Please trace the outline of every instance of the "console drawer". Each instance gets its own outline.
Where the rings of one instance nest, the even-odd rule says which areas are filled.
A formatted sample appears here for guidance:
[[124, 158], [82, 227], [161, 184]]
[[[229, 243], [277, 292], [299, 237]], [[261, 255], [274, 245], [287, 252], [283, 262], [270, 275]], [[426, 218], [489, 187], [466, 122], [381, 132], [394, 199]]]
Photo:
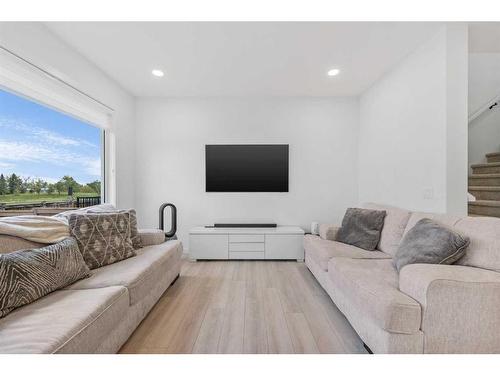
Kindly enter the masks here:
[[251, 251], [249, 252], [243, 251], [239, 251], [237, 252], [229, 252], [229, 259], [242, 259], [240, 260], [247, 259], [265, 259], [265, 253], [263, 252], [255, 252]]
[[264, 252], [265, 248], [264, 243], [229, 243], [229, 251], [232, 252]]
[[248, 234], [250, 235], [242, 234], [232, 234], [230, 235], [229, 236], [229, 242], [232, 243], [264, 243], [265, 241], [265, 237], [262, 233], [262, 235], [258, 234]]

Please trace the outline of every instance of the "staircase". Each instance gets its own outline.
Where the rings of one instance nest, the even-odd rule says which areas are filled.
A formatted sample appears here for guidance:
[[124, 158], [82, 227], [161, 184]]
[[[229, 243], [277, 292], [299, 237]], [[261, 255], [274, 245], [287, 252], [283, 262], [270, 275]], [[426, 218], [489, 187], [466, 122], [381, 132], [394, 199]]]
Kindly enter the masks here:
[[468, 213], [472, 216], [489, 216], [500, 217], [500, 152], [486, 154], [487, 163], [471, 165], [473, 174], [470, 175], [468, 183], [469, 187], [468, 191], [476, 198], [476, 202], [468, 202]]

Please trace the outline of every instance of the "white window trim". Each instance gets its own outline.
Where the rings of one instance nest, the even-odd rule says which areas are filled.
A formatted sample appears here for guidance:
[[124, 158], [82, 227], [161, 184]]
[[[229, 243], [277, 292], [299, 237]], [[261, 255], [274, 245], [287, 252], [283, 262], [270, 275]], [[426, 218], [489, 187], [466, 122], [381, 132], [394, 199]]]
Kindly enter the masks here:
[[115, 163], [115, 137], [112, 131], [113, 109], [93, 98], [5, 48], [0, 45], [0, 88], [34, 101], [81, 120], [102, 129], [101, 174], [101, 202], [116, 204]]
[[97, 126], [103, 129], [110, 129], [113, 115], [113, 109], [103, 104], [26, 60], [19, 56], [0, 46], [0, 85], [13, 92], [19, 94], [89, 123]]

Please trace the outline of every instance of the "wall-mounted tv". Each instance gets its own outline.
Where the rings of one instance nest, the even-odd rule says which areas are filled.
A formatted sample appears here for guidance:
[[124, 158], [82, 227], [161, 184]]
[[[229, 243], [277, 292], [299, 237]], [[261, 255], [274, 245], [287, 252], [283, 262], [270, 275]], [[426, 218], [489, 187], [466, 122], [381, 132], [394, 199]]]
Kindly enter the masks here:
[[289, 192], [289, 146], [285, 144], [272, 144], [252, 145], [234, 144], [232, 145], [206, 145], [205, 149], [206, 175], [206, 192]]

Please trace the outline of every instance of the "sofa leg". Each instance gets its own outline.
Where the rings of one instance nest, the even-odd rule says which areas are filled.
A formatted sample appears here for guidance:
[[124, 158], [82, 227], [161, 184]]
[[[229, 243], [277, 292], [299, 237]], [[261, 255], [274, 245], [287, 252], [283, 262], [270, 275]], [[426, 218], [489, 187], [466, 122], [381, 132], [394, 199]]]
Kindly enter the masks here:
[[170, 286], [174, 285], [176, 281], [177, 281], [180, 276], [180, 275], [179, 273], [171, 283]]
[[366, 349], [369, 354], [373, 354], [372, 350], [364, 343], [363, 344], [364, 348]]

